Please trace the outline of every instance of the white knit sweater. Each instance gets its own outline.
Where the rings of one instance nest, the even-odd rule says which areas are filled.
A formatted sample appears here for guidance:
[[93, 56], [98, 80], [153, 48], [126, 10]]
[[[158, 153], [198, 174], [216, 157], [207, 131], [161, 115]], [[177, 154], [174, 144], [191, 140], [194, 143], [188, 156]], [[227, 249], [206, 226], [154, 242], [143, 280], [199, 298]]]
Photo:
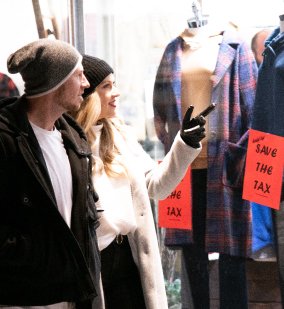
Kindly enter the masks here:
[[[99, 196], [99, 200], [97, 204], [98, 209], [103, 210], [100, 219], [100, 225], [97, 230], [99, 249], [102, 250], [108, 246], [118, 234], [126, 235], [132, 232], [134, 232], [137, 226], [133, 206], [130, 181], [126, 176], [121, 176], [116, 178], [108, 177], [104, 170], [99, 174], [99, 165], [97, 167], [93, 177], [94, 186]], [[94, 146], [94, 152], [95, 160], [99, 161], [99, 150], [102, 125], [95, 126], [96, 134], [96, 140]], [[119, 138], [119, 134], [116, 139]]]

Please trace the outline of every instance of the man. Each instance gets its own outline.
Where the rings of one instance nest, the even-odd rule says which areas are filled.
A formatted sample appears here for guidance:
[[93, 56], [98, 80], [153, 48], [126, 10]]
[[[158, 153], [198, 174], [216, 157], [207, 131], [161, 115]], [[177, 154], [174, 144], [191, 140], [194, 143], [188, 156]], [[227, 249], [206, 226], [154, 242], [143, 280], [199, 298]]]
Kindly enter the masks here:
[[9, 98], [0, 101], [0, 305], [5, 308], [34, 308], [62, 309], [69, 308], [91, 308], [91, 303], [97, 294], [95, 287], [99, 276], [99, 261], [95, 230], [98, 224], [95, 202], [97, 197], [93, 189], [90, 173], [91, 153], [84, 133], [71, 117], [64, 112], [78, 110], [82, 102], [82, 94], [89, 84], [83, 73], [81, 61], [82, 57], [76, 49], [67, 43], [58, 40], [40, 39], [19, 49], [8, 58], [7, 64], [9, 73], [20, 73], [25, 83], [25, 94], [18, 98]]

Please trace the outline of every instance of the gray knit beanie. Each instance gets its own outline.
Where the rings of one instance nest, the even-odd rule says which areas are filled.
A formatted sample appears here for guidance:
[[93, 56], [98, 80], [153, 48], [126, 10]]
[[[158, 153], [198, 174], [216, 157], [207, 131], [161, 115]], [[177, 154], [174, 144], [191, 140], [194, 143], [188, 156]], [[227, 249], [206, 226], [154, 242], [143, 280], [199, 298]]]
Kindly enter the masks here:
[[91, 94], [95, 89], [109, 74], [114, 73], [113, 69], [103, 60], [96, 57], [91, 56], [87, 55], [83, 55], [83, 59], [82, 62], [84, 70], [84, 73], [86, 77], [90, 84], [90, 88], [85, 88], [83, 95], [84, 98]]
[[64, 41], [49, 39], [39, 39], [39, 40], [32, 42], [21, 48], [9, 56], [7, 62], [7, 66], [9, 73], [20, 73], [25, 83], [25, 93], [27, 97], [38, 97], [44, 95], [53, 91], [60, 87], [73, 73], [82, 59], [81, 54], [71, 45]]

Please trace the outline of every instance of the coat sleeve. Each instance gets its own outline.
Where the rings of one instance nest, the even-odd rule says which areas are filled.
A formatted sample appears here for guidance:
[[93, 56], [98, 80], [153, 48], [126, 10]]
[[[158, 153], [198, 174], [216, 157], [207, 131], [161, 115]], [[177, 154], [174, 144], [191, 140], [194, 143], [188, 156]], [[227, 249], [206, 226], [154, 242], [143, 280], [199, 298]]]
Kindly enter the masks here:
[[170, 81], [166, 73], [168, 70], [169, 62], [167, 58], [167, 48], [164, 52], [158, 68], [156, 76], [154, 85], [153, 98], [154, 124], [156, 132], [158, 138], [163, 144], [167, 144], [168, 134], [166, 128], [167, 118], [167, 114], [166, 112], [167, 108], [165, 105], [168, 100], [166, 98], [169, 91]]
[[181, 78], [180, 62], [181, 46], [181, 39], [178, 37], [170, 42], [167, 46], [164, 52], [158, 68], [154, 84], [153, 99], [154, 123], [157, 136], [164, 146], [165, 152], [168, 152], [177, 132], [180, 130], [180, 121], [179, 110], [180, 100]]
[[161, 163], [155, 165], [146, 175], [146, 184], [148, 189], [148, 193], [151, 198], [160, 199], [164, 199], [172, 192], [182, 179], [186, 173], [189, 166], [199, 154], [201, 150], [201, 147], [197, 149], [191, 147], [185, 144], [182, 140], [178, 132], [171, 147], [169, 151]]
[[[180, 132], [177, 133], [169, 151], [160, 163], [152, 159], [149, 154], [145, 152], [141, 145], [137, 141], [134, 134], [132, 134], [130, 130], [128, 130], [126, 139], [127, 143], [127, 150], [131, 151], [131, 159], [129, 156], [129, 162], [132, 161], [135, 171], [140, 170], [142, 175], [144, 173], [149, 197], [155, 199], [164, 199], [172, 192], [186, 174], [189, 166], [199, 154], [202, 148], [202, 146], [196, 149], [189, 146], [181, 139]], [[140, 174], [135, 173], [136, 176]]]

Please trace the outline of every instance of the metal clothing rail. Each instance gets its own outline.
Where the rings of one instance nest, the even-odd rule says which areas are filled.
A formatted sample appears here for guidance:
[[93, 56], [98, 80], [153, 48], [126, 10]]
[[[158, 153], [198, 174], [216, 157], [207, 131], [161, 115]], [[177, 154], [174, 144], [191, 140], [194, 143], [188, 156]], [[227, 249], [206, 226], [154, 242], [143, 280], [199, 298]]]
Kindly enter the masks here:
[[43, 38], [47, 37], [47, 33], [44, 27], [44, 25], [41, 10], [39, 0], [32, 0], [33, 7], [34, 11], [35, 18], [38, 32], [39, 38]]
[[70, 21], [70, 37], [72, 45], [73, 45], [78, 49], [81, 54], [85, 53], [85, 49], [84, 28], [84, 19], [83, 4], [83, 0], [69, 0], [70, 8], [69, 7]]
[[[83, 0], [68, 0], [68, 11], [69, 19], [68, 17], [69, 22], [68, 27], [68, 36], [70, 43], [78, 49], [81, 54], [85, 52], [84, 27]], [[53, 34], [57, 40], [59, 39], [59, 35], [58, 31], [57, 22], [54, 17], [50, 17], [53, 29], [45, 29], [44, 25], [43, 16], [41, 11], [40, 2], [39, 0], [32, 0], [33, 7], [39, 38], [45, 38], [49, 36], [47, 35]], [[43, 0], [48, 3], [50, 0]]]

